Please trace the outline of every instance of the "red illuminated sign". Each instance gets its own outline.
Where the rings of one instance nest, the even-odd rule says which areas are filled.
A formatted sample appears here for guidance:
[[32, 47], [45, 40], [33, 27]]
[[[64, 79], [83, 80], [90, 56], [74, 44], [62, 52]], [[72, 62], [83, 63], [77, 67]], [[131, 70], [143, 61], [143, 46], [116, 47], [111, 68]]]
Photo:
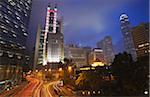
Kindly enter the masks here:
[[58, 11], [52, 10], [47, 10], [50, 12], [56, 12]]

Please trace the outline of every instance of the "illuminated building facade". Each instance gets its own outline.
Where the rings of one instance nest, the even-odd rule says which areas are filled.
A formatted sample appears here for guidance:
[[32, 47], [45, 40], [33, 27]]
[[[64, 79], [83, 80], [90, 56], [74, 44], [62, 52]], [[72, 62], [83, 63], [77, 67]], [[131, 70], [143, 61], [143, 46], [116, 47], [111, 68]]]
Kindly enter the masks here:
[[94, 58], [93, 56], [95, 62], [96, 61], [105, 63], [105, 58], [104, 57], [103, 50], [99, 48], [94, 48], [93, 50]]
[[[26, 55], [26, 40], [28, 36], [28, 31], [27, 33], [29, 19], [31, 8], [31, 0], [0, 0], [0, 72], [1, 76], [0, 77], [0, 81], [3, 80], [9, 79], [13, 80], [17, 80], [15, 78], [21, 73], [20, 68], [21, 70], [22, 66], [27, 66], [29, 58], [30, 57]], [[21, 81], [21, 78], [20, 79]]]
[[149, 45], [149, 23], [147, 23], [143, 24], [145, 23], [141, 24], [133, 28], [132, 27], [132, 32], [133, 40], [135, 47], [137, 55], [137, 57], [148, 56], [150, 52]]
[[131, 27], [128, 16], [127, 15], [123, 13], [120, 17], [121, 33], [122, 31], [123, 38], [125, 49], [126, 52], [132, 55], [133, 60], [136, 60], [136, 56], [137, 57], [134, 45], [131, 31]]
[[62, 19], [58, 20], [57, 17], [57, 9], [56, 7], [52, 8], [53, 7], [49, 6], [48, 5], [47, 10], [46, 22], [45, 29], [44, 37], [43, 52], [43, 63], [44, 65], [48, 63], [46, 62], [53, 63], [57, 63], [63, 60], [64, 56], [64, 51], [63, 42], [64, 44], [62, 25]]
[[97, 42], [97, 47], [102, 49], [104, 57], [104, 59], [107, 64], [111, 64], [113, 62], [114, 56], [114, 52], [113, 48], [112, 39], [110, 36], [105, 36], [107, 37], [103, 37], [105, 38], [101, 40], [102, 41]]

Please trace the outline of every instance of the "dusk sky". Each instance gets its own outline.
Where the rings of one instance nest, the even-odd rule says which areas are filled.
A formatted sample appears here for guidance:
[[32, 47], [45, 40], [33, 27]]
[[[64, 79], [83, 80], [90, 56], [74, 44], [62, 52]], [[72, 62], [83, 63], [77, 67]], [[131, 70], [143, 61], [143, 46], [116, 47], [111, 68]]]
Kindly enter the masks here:
[[117, 53], [122, 51], [124, 50], [121, 31], [120, 32], [120, 27], [119, 18], [122, 13], [126, 13], [129, 17], [130, 22], [132, 26], [135, 26], [143, 22], [149, 22], [149, 16], [148, 18], [149, 12], [149, 0], [33, 0], [32, 9], [29, 26], [28, 46], [31, 50], [34, 46], [36, 35], [37, 29], [37, 25], [40, 24], [44, 27], [45, 23], [46, 13], [46, 8], [49, 2], [50, 3], [55, 6], [55, 2], [57, 3], [59, 12], [58, 13], [60, 18], [61, 15], [64, 19], [64, 36], [65, 44], [68, 43], [80, 44], [82, 46], [87, 46], [96, 47], [96, 42], [108, 35], [112, 36], [113, 43], [115, 52]]

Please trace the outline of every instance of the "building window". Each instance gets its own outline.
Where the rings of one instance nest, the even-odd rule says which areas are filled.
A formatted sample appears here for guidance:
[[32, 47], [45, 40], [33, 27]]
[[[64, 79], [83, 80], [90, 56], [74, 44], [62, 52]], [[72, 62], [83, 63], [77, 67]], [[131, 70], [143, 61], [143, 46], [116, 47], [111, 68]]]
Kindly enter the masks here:
[[24, 36], [27, 36], [27, 33], [23, 33]]
[[4, 33], [8, 33], [8, 31], [4, 30], [3, 31]]
[[18, 28], [17, 24], [16, 26], [15, 24], [15, 28]]
[[16, 18], [19, 20], [21, 19], [17, 16]]
[[17, 22], [15, 21], [12, 22], [15, 24], [17, 24]]
[[18, 11], [21, 12], [21, 10], [22, 9], [18, 8]]
[[27, 17], [29, 15], [25, 14], [23, 14]]
[[12, 14], [12, 12], [10, 11], [7, 12], [10, 14]]
[[25, 29], [22, 29], [23, 32], [25, 32]]
[[11, 23], [7, 20], [6, 21], [7, 23]]
[[6, 43], [2, 40], [0, 40], [1, 45], [2, 44], [4, 44]]
[[26, 49], [26, 47], [24, 46], [22, 46], [22, 49]]
[[14, 35], [12, 36], [16, 38], [17, 37], [16, 34], [12, 34]]
[[31, 0], [26, 1], [30, 4], [31, 2]]
[[12, 33], [15, 33], [15, 31], [11, 30]]

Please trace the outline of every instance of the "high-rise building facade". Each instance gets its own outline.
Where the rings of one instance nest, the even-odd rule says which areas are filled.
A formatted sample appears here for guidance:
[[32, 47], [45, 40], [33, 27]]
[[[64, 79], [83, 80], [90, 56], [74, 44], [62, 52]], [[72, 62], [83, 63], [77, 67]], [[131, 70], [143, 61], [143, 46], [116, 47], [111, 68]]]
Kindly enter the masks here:
[[35, 70], [36, 66], [41, 64], [42, 66], [43, 62], [43, 52], [44, 38], [44, 31], [43, 31], [41, 26], [39, 23], [38, 28], [36, 35], [36, 40], [34, 54], [34, 68]]
[[85, 49], [81, 47], [74, 45], [66, 45], [65, 48], [65, 58], [71, 59], [78, 69], [78, 67], [81, 67], [88, 64], [87, 61], [87, 54]]
[[136, 57], [137, 57], [134, 45], [131, 31], [131, 27], [129, 19], [127, 15], [123, 13], [120, 17], [120, 22], [121, 30], [123, 37], [124, 44], [125, 48], [125, 51], [130, 54], [131, 54], [131, 55], [134, 61], [135, 59], [136, 61]]
[[58, 20], [57, 15], [57, 9], [56, 7], [52, 8], [53, 7], [48, 6], [47, 11], [46, 24], [45, 29], [44, 44], [44, 50], [43, 55], [44, 53], [43, 59], [44, 64], [48, 62], [52, 63], [56, 63], [62, 61], [63, 61], [64, 55], [64, 50], [63, 45], [64, 47], [63, 43], [64, 43], [62, 27], [62, 22], [61, 18], [60, 20]]
[[[15, 75], [12, 75], [19, 71], [17, 70], [26, 64], [27, 60], [29, 60], [29, 56], [26, 55], [26, 40], [28, 36], [28, 31], [27, 33], [29, 19], [31, 8], [31, 0], [0, 0], [0, 65], [2, 68], [0, 71], [1, 77], [0, 75], [0, 80], [11, 79], [13, 79]], [[8, 76], [5, 75], [7, 73]], [[19, 76], [19, 73], [18, 74]], [[4, 78], [3, 76], [4, 75]]]
[[132, 28], [132, 32], [133, 40], [135, 47], [137, 55], [137, 57], [148, 56], [149, 56], [150, 51], [149, 46], [150, 48], [149, 37], [149, 23], [143, 23], [137, 26]]
[[97, 47], [102, 49], [103, 51], [105, 61], [107, 64], [111, 64], [113, 62], [114, 56], [114, 52], [113, 48], [112, 39], [110, 36], [105, 36], [107, 37], [103, 37], [105, 38], [101, 40], [102, 41], [97, 42]]

